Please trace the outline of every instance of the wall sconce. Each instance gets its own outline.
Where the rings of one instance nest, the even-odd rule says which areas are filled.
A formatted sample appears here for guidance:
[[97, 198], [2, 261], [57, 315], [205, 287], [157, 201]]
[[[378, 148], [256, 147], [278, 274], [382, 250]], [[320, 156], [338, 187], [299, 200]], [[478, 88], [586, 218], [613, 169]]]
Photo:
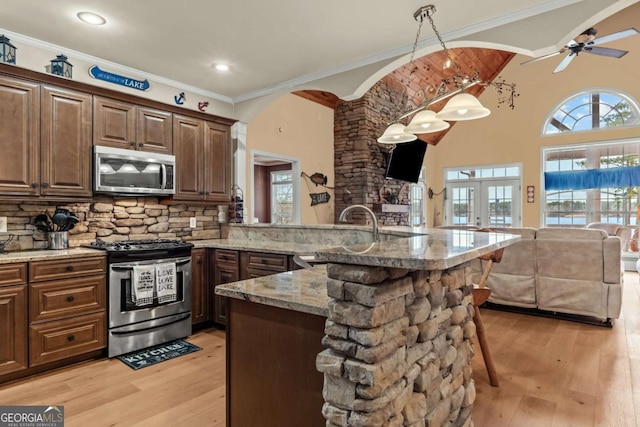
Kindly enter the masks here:
[[14, 64], [16, 63], [16, 47], [10, 43], [10, 39], [3, 35], [0, 35], [0, 60], [5, 63]]
[[71, 79], [72, 77], [72, 70], [73, 66], [65, 55], [61, 54], [56, 56], [56, 58], [52, 59], [47, 71], [52, 74], [60, 76]]
[[527, 186], [527, 203], [534, 203], [535, 186], [534, 186], [530, 185], [532, 186]]

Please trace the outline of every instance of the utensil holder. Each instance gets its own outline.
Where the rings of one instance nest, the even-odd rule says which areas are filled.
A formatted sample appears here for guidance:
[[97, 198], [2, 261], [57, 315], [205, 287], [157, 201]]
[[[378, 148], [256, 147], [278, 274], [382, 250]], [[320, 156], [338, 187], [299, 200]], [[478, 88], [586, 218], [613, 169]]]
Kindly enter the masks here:
[[54, 250], [64, 249], [68, 249], [69, 245], [68, 244], [68, 231], [58, 231], [56, 232], [49, 232], [47, 237], [48, 241], [48, 248]]

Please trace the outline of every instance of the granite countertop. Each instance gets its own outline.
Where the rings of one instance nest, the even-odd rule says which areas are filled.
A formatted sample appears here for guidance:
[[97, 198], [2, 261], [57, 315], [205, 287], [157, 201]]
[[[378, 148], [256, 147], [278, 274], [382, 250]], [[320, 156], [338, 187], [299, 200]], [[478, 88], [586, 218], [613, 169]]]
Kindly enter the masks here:
[[209, 248], [224, 249], [246, 251], [253, 251], [291, 255], [310, 255], [317, 251], [335, 247], [335, 244], [306, 243], [283, 242], [266, 240], [219, 239], [210, 239], [206, 240], [194, 240], [188, 242], [194, 244], [194, 248]]
[[[441, 270], [453, 267], [514, 243], [520, 240], [521, 236], [502, 233], [435, 229], [424, 231], [428, 234], [367, 244], [361, 244], [320, 250], [314, 254], [317, 259], [333, 262], [412, 269]], [[215, 288], [216, 294], [306, 313], [327, 316], [328, 304], [326, 266], [318, 265], [312, 268], [283, 273], [221, 285]]]
[[93, 257], [106, 256], [106, 251], [80, 247], [61, 250], [37, 250], [15, 251], [0, 254], [0, 264], [48, 260], [63, 259], [74, 257]]
[[520, 240], [522, 236], [496, 232], [476, 232], [465, 230], [429, 229], [426, 234], [380, 242], [330, 248], [318, 251], [314, 254], [317, 259], [329, 262], [379, 266], [423, 270], [441, 270], [453, 267], [514, 243]]
[[218, 295], [239, 299], [281, 308], [321, 316], [328, 316], [328, 308], [329, 298], [326, 291], [327, 281], [326, 265], [319, 265], [312, 268], [287, 272], [216, 286], [215, 291]]

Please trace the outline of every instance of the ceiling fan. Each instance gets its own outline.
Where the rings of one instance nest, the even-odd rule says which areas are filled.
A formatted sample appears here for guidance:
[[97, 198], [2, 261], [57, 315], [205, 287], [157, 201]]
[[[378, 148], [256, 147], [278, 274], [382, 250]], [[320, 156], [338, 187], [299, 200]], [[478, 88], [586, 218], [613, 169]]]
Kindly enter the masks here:
[[599, 47], [598, 45], [606, 43], [634, 35], [640, 32], [634, 28], [632, 28], [597, 38], [595, 38], [597, 31], [595, 28], [589, 28], [576, 37], [560, 50], [560, 51], [529, 60], [521, 63], [521, 65], [544, 59], [567, 52], [570, 52], [560, 63], [552, 73], [557, 73], [563, 71], [578, 54], [584, 52], [604, 56], [615, 58], [620, 58], [625, 55], [628, 51], [613, 48]]

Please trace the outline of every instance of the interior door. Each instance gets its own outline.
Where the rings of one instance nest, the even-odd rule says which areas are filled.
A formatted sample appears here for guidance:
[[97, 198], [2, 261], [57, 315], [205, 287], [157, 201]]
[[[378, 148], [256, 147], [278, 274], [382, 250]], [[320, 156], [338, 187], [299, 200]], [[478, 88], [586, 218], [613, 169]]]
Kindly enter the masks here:
[[447, 194], [445, 210], [446, 225], [454, 225], [484, 227], [521, 227], [521, 207], [520, 182], [516, 179], [492, 179], [490, 180], [477, 180], [451, 183], [447, 183]]

